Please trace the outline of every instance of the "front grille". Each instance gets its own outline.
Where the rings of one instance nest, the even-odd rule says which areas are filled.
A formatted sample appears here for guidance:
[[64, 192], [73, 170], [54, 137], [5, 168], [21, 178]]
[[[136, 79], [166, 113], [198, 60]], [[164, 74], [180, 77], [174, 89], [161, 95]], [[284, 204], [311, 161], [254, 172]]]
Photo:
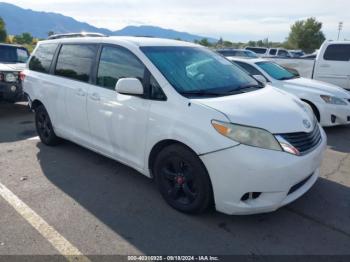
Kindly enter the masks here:
[[310, 176], [309, 176], [303, 180], [291, 187], [287, 195], [291, 194], [296, 191], [304, 185], [312, 176], [311, 174]]
[[318, 145], [321, 140], [321, 134], [320, 129], [317, 124], [315, 127], [312, 132], [308, 133], [304, 132], [289, 133], [283, 134], [279, 134], [279, 137], [280, 136], [293, 146], [303, 155], [303, 154], [307, 154], [309, 152]]

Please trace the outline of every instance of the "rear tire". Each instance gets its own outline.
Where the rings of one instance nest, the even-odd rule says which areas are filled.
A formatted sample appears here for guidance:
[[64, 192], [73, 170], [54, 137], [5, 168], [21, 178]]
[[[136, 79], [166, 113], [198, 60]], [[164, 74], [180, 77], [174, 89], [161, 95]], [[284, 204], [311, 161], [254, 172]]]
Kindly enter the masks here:
[[182, 212], [187, 213], [195, 214], [204, 212], [212, 203], [212, 189], [210, 179], [205, 167], [196, 154], [186, 147], [179, 144], [173, 144], [160, 151], [155, 160], [153, 167], [153, 171], [158, 188], [161, 194], [167, 203], [174, 208]]
[[43, 105], [39, 105], [35, 110], [35, 123], [37, 132], [40, 138], [41, 142], [49, 146], [54, 146], [60, 143], [61, 139], [57, 137], [55, 133], [49, 116], [47, 111]]

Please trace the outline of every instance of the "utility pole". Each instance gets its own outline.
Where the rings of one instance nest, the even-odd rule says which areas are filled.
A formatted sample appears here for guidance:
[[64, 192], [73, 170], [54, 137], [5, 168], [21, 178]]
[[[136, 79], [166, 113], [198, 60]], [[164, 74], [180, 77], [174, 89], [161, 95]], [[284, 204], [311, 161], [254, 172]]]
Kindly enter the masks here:
[[338, 29], [338, 35], [337, 40], [339, 40], [340, 34], [343, 27], [343, 22], [339, 22]]

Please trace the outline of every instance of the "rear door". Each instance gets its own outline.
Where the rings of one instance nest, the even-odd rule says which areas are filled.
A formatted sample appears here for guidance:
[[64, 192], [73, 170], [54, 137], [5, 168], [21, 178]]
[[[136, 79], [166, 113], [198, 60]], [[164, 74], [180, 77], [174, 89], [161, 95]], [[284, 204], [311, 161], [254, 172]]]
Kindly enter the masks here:
[[58, 76], [56, 80], [57, 88], [61, 88], [65, 93], [65, 106], [59, 109], [65, 114], [65, 118], [63, 120], [66, 136], [76, 142], [87, 146], [91, 146], [91, 140], [86, 107], [87, 97], [90, 87], [92, 69], [96, 58], [98, 46], [93, 44], [63, 44], [58, 54], [56, 66], [53, 73]]
[[326, 48], [325, 52], [317, 57], [314, 74], [314, 79], [331, 83], [341, 87], [349, 89], [350, 87], [350, 44], [346, 43], [338, 44], [329, 44]]

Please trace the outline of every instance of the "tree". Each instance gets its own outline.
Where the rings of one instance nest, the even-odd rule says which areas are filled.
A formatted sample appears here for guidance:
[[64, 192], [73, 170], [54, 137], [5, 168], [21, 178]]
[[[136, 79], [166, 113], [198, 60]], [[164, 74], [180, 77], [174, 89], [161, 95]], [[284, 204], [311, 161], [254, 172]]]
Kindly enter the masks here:
[[13, 42], [20, 44], [32, 44], [33, 40], [33, 36], [29, 33], [22, 33], [22, 35], [17, 35], [13, 38]]
[[210, 44], [207, 38], [204, 38], [202, 39], [198, 42], [199, 44], [207, 47], [211, 45]]
[[322, 31], [322, 23], [317, 21], [315, 18], [311, 17], [306, 20], [297, 21], [291, 26], [291, 30], [287, 41], [288, 45], [296, 49], [301, 49], [308, 53], [313, 52], [314, 50], [319, 48], [321, 44], [325, 41], [325, 37]]
[[7, 38], [6, 26], [4, 21], [0, 16], [0, 42], [5, 42]]
[[246, 44], [251, 47], [254, 47], [258, 44], [254, 41], [250, 41]]

